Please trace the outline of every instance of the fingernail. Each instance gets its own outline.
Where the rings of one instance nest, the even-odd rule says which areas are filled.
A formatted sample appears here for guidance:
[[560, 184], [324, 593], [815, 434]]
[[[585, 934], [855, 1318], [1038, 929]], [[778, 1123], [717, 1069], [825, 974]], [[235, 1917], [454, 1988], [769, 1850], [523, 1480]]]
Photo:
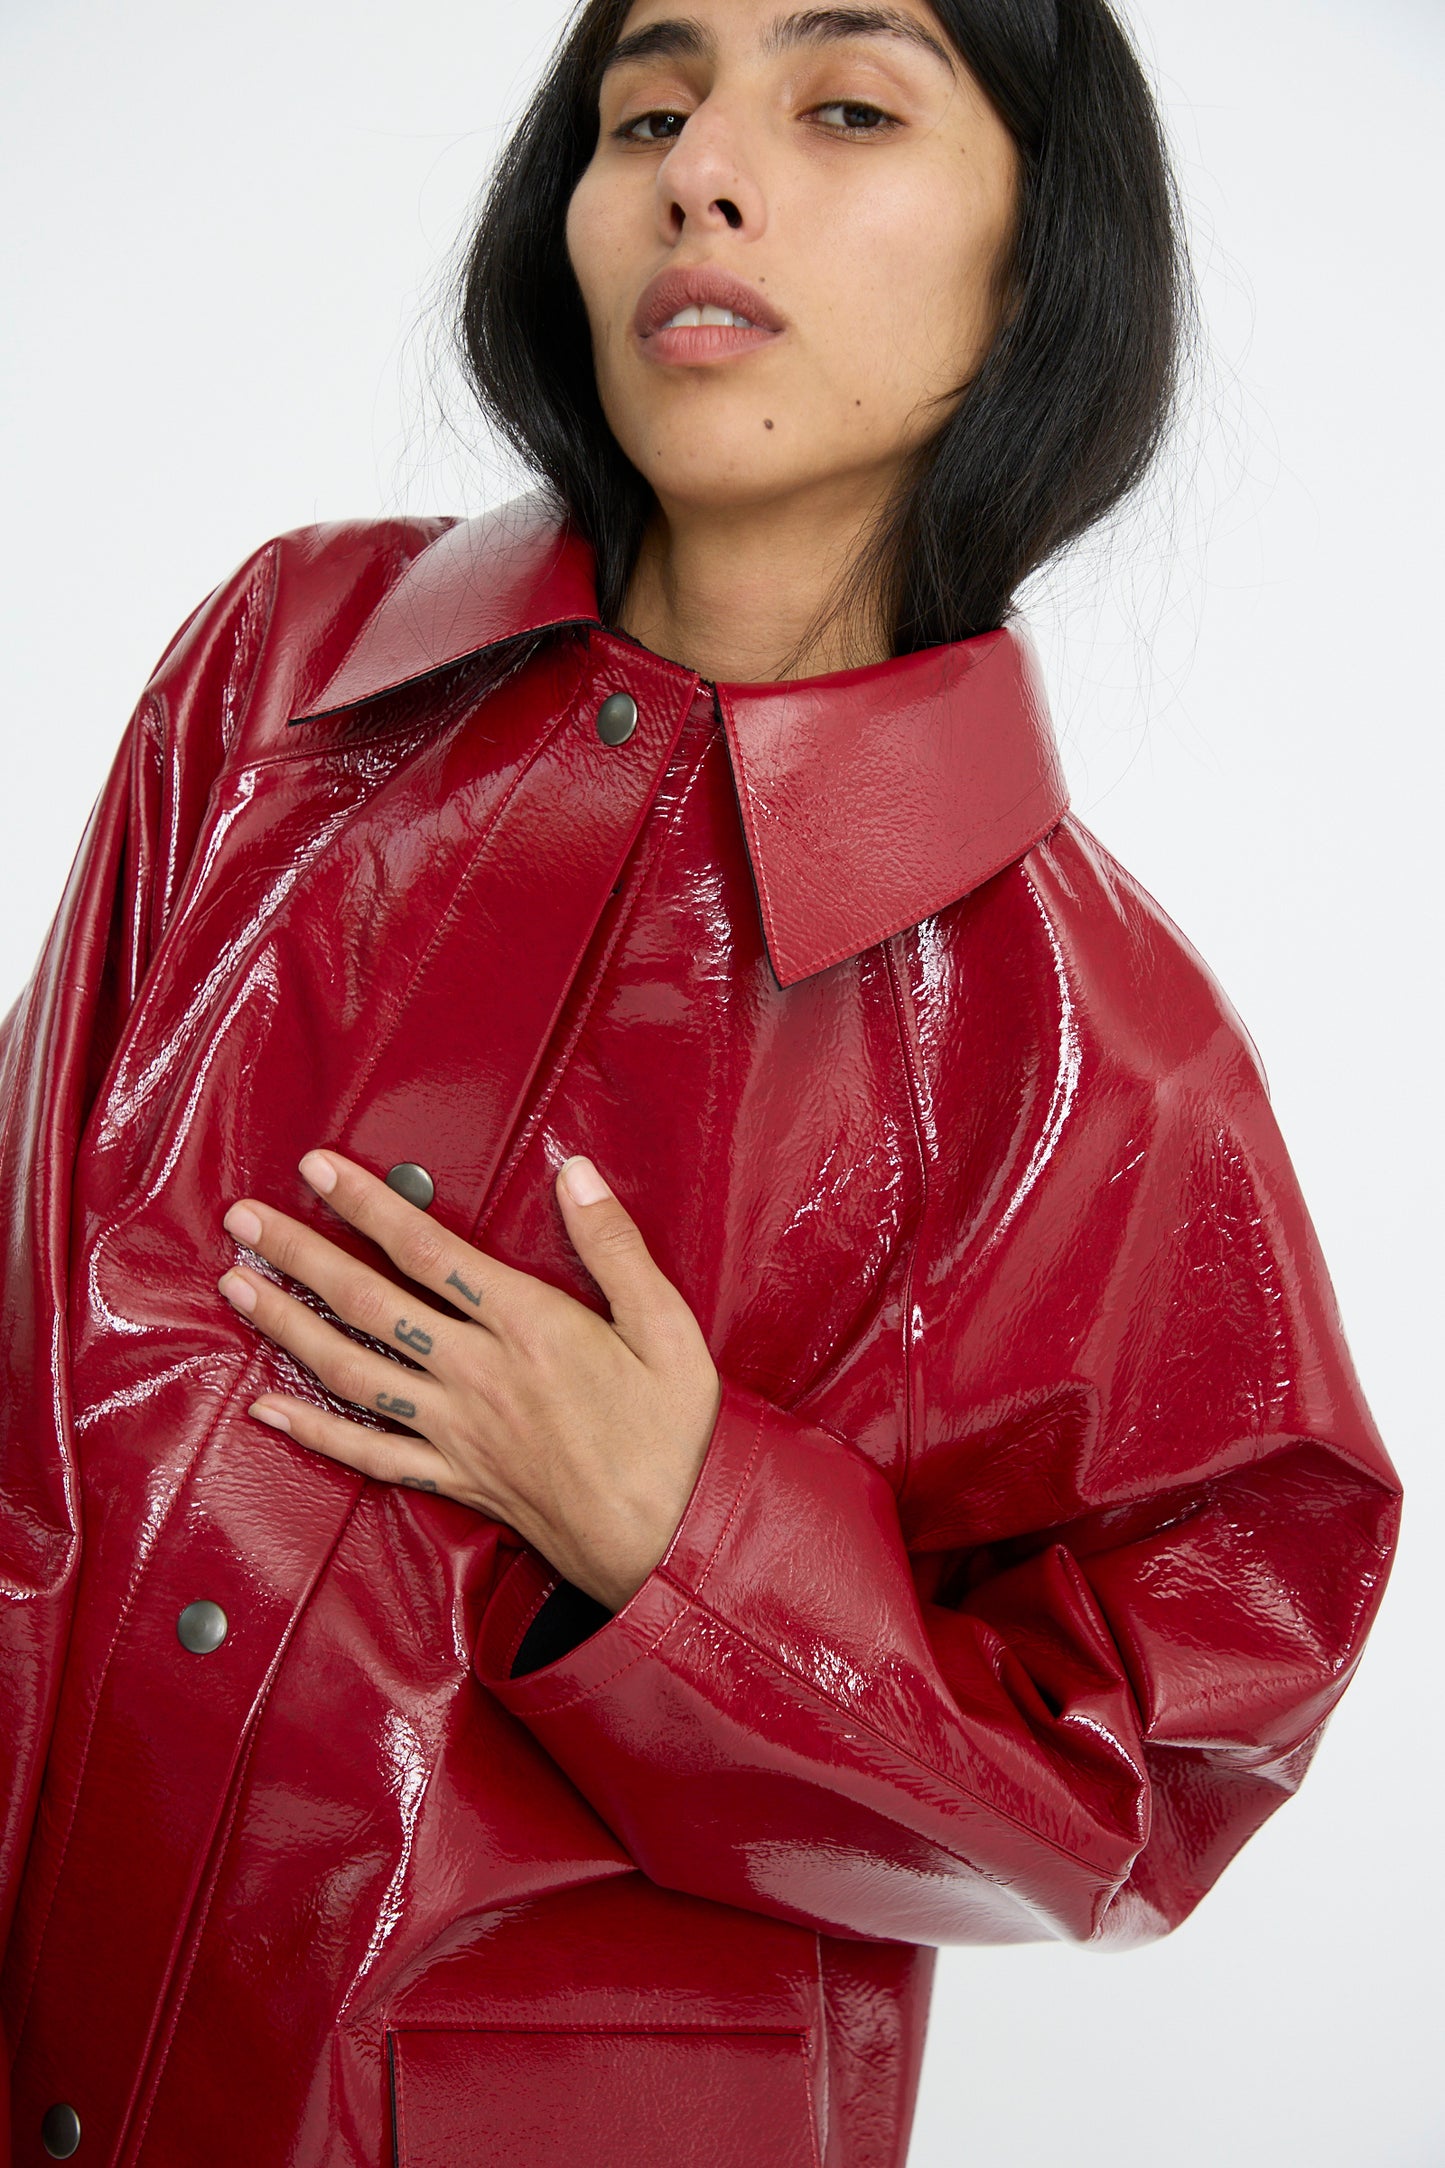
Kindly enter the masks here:
[[248, 1411], [254, 1418], [287, 1435], [292, 1435], [291, 1425], [286, 1416], [278, 1410], [267, 1409], [258, 1403], [251, 1406]]
[[257, 1299], [256, 1290], [241, 1276], [233, 1272], [227, 1272], [218, 1282], [219, 1289], [232, 1305], [247, 1314], [255, 1310]]
[[240, 1204], [232, 1206], [225, 1216], [223, 1225], [238, 1241], [253, 1246], [260, 1241], [262, 1226], [258, 1216], [248, 1208]]
[[299, 1171], [310, 1186], [322, 1195], [329, 1195], [335, 1189], [338, 1177], [336, 1167], [319, 1151], [310, 1151], [299, 1161]]
[[585, 1206], [612, 1195], [611, 1191], [590, 1159], [581, 1155], [574, 1155], [564, 1161], [561, 1171], [569, 1194], [574, 1202]]

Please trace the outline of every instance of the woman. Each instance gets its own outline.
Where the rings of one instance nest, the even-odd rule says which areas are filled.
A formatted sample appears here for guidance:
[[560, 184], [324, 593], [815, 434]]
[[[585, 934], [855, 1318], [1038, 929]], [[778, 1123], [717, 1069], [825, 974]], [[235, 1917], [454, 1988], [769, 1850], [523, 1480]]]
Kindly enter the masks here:
[[1118, 1947], [1169, 1932], [1300, 1779], [1364, 1644], [1392, 1558], [1400, 1488], [1368, 1415], [1249, 1041], [1196, 955], [1067, 809], [1038, 679], [1009, 605], [1021, 578], [1118, 501], [1144, 471], [1167, 416], [1185, 291], [1156, 119], [1133, 57], [1100, 0], [995, 10], [974, 0], [785, 14], [774, 0], [592, 0], [504, 160], [466, 269], [461, 318], [479, 392], [547, 487], [486, 520], [363, 520], [276, 537], [198, 606], [139, 702], [34, 980], [5, 1026], [6, 1379], [4, 1993], [17, 2161], [309, 2163], [889, 2164], [904, 2158], [935, 1944], [1058, 1938]]

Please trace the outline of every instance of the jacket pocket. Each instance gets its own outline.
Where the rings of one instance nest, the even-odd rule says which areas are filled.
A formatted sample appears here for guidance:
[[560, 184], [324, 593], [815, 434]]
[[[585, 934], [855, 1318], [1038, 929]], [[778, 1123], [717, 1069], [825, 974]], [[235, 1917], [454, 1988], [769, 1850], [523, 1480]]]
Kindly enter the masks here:
[[596, 2028], [403, 2028], [388, 2033], [398, 2168], [819, 2168], [805, 2032], [784, 2030]]

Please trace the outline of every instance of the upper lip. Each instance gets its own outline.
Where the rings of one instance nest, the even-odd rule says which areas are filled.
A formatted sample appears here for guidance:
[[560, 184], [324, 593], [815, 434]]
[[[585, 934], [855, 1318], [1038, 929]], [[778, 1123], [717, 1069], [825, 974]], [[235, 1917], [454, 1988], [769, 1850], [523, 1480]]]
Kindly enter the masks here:
[[673, 267], [663, 271], [648, 283], [640, 296], [634, 318], [634, 330], [645, 339], [681, 309], [691, 306], [713, 305], [746, 317], [754, 324], [774, 332], [784, 329], [784, 320], [752, 285], [712, 264], [699, 264], [687, 267]]

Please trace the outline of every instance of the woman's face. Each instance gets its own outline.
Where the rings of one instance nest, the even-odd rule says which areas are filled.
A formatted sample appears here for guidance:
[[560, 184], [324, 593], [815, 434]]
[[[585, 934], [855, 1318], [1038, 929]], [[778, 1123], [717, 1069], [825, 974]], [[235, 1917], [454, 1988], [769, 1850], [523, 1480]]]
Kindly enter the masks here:
[[[569, 204], [566, 240], [589, 318], [600, 399], [613, 433], [666, 508], [742, 506], [801, 491], [869, 501], [892, 480], [902, 458], [945, 420], [993, 339], [1016, 199], [1017, 159], [1010, 136], [922, 0], [783, 14], [777, 0], [681, 0], [635, 0], [601, 82], [599, 144]], [[749, 316], [756, 328], [720, 328], [691, 316], [669, 331], [648, 320], [699, 303]], [[653, 290], [659, 274], [697, 271], [746, 283], [697, 293], [685, 283]]]

